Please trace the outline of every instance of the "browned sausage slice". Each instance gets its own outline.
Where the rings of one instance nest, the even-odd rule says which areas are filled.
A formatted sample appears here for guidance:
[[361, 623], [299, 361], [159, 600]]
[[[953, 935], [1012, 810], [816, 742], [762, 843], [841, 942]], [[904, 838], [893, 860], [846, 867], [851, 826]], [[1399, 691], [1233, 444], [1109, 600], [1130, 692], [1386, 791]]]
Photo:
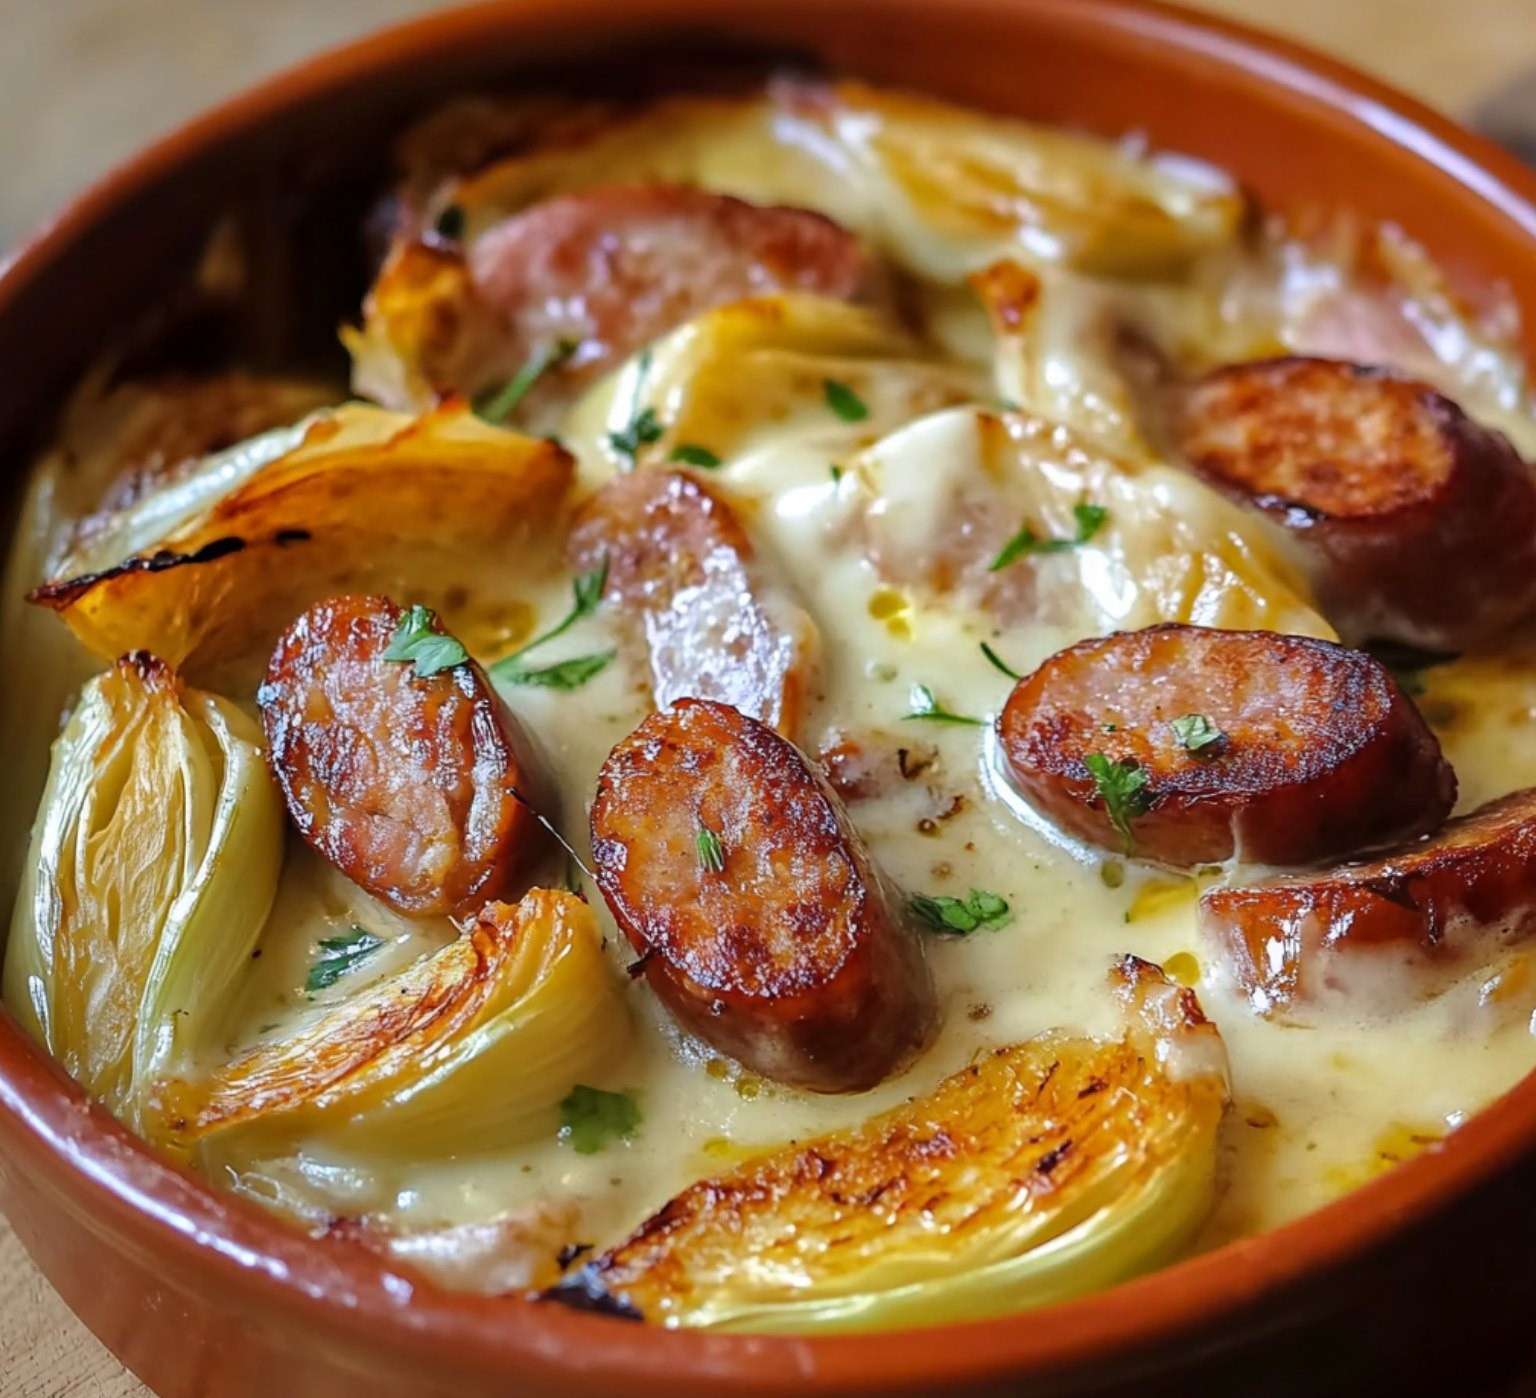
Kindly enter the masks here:
[[1382, 664], [1365, 653], [1311, 638], [1167, 624], [1080, 642], [1050, 658], [1015, 687], [997, 723], [1001, 746], [1014, 780], [1031, 803], [1064, 830], [1094, 844], [1119, 849], [1129, 841], [1140, 855], [1182, 867], [1223, 860], [1235, 853], [1255, 862], [1296, 865], [1436, 828], [1454, 805], [1455, 777], [1433, 734]]
[[655, 703], [663, 709], [682, 696], [723, 701], [794, 738], [803, 713], [818, 648], [817, 632], [808, 615], [766, 576], [733, 508], [687, 472], [652, 469], [615, 477], [585, 506], [572, 533], [568, 550], [575, 567], [586, 572], [608, 563], [608, 597], [618, 600], [620, 621], [628, 621], [647, 654]]
[[766, 726], [724, 704], [684, 699], [667, 712], [653, 714], [614, 749], [601, 770], [591, 817], [593, 857], [599, 886], [618, 924], [640, 954], [651, 987], [685, 1027], [765, 1077], [813, 1091], [844, 1092], [871, 1088], [902, 1065], [928, 1041], [936, 1025], [935, 991], [923, 953], [835, 794], [795, 747]]
[[1175, 436], [1179, 449], [1206, 479], [1241, 502], [1256, 506], [1287, 527], [1312, 556], [1319, 599], [1331, 621], [1349, 640], [1390, 639], [1433, 650], [1458, 650], [1500, 631], [1536, 608], [1536, 474], [1501, 434], [1475, 424], [1451, 401], [1424, 384], [1388, 371], [1324, 359], [1284, 358], [1229, 366], [1211, 373], [1184, 394], [1176, 414]]
[[1536, 932], [1536, 788], [1503, 797], [1449, 823], [1433, 838], [1404, 845], [1377, 858], [1318, 873], [1285, 877], [1249, 886], [1208, 889], [1200, 903], [1200, 924], [1222, 949], [1237, 984], [1263, 1013], [1334, 993], [1354, 1008], [1389, 1008], [1433, 992], [1449, 971], [1470, 969], [1469, 951], [1492, 954], [1498, 943]]
[[850, 299], [870, 280], [870, 263], [855, 237], [820, 214], [797, 208], [759, 206], [725, 195], [677, 184], [599, 187], [551, 198], [500, 222], [476, 237], [467, 255], [478, 297], [503, 320], [508, 336], [527, 354], [565, 340], [580, 346], [571, 366], [584, 370], [612, 363], [705, 310], [750, 296], [794, 290]]
[[503, 893], [543, 842], [528, 806], [515, 795], [535, 788], [528, 739], [496, 697], [480, 668], [469, 659], [423, 676], [415, 662], [385, 659], [403, 612], [384, 597], [342, 596], [317, 603], [293, 622], [279, 639], [257, 697], [269, 745], [269, 759], [297, 829], [318, 852], [361, 887], [406, 914], [468, 914]]

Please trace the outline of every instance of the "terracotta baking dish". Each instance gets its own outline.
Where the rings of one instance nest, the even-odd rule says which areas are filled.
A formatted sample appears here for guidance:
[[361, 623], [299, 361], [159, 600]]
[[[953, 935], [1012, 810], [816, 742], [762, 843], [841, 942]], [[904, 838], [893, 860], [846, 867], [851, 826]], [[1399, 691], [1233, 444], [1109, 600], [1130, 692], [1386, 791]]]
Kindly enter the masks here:
[[[1301, 1222], [1071, 1305], [949, 1330], [815, 1340], [673, 1333], [553, 1307], [452, 1296], [408, 1280], [346, 1244], [320, 1244], [170, 1168], [93, 1107], [0, 1011], [0, 1206], [61, 1295], [135, 1372], [166, 1398], [373, 1398], [575, 1393], [665, 1394], [1003, 1391], [1033, 1394], [1140, 1391], [1355, 1393], [1434, 1380], [1440, 1393], [1469, 1394], [1531, 1351], [1527, 1302], [1536, 1279], [1536, 1077], [1423, 1156]], [[433, 96], [496, 78], [548, 82], [591, 66], [630, 76], [686, 54], [688, 69], [755, 45], [993, 109], [1115, 134], [1134, 130], [1227, 167], [1272, 207], [1342, 206], [1399, 223], [1427, 245], [1469, 294], [1505, 284], [1523, 310], [1527, 353], [1536, 357], [1536, 178], [1499, 151], [1366, 78], [1284, 42], [1138, 0], [526, 0], [441, 14], [315, 60], [237, 98], [152, 148], [82, 197], [0, 272], [0, 441], [12, 480], [70, 378], [120, 326], [143, 315], [228, 198], [272, 195], [276, 208], [307, 192], [360, 188], [377, 168], [387, 132]], [[26, 675], [26, 657], [6, 656], [11, 683]]]

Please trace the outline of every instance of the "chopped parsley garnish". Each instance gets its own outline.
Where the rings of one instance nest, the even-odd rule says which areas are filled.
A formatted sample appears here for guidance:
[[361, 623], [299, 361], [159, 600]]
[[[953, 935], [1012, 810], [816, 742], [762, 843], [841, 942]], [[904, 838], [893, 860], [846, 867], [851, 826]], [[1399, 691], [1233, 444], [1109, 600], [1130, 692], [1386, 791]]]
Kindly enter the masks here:
[[440, 238], [451, 241], [457, 241], [462, 238], [465, 226], [465, 216], [463, 208], [459, 205], [450, 203], [439, 212], [434, 224], [434, 230]]
[[492, 672], [500, 682], [512, 685], [545, 687], [568, 691], [579, 688], [601, 671], [615, 658], [616, 650], [610, 650], [578, 656], [542, 667], [528, 668], [511, 663], [513, 656], [498, 663]]
[[637, 1103], [629, 1092], [614, 1093], [579, 1084], [560, 1103], [561, 1122], [560, 1137], [569, 1142], [576, 1152], [583, 1155], [596, 1153], [613, 1139], [631, 1137], [640, 1125], [642, 1116]]
[[641, 403], [652, 360], [651, 350], [647, 347], [638, 357], [633, 396], [631, 400], [629, 421], [622, 430], [608, 433], [607, 439], [610, 447], [626, 461], [628, 470], [636, 468], [638, 453], [641, 447], [655, 442], [662, 436], [664, 430], [654, 409]]
[[1100, 753], [1089, 753], [1083, 758], [1084, 764], [1095, 782], [1098, 793], [1103, 800], [1112, 824], [1121, 836], [1126, 854], [1130, 855], [1135, 847], [1130, 821], [1147, 811], [1150, 805], [1150, 795], [1147, 791], [1148, 775], [1134, 760], [1115, 761]]
[[943, 708], [936, 699], [931, 689], [923, 685], [915, 685], [910, 692], [909, 701], [911, 708], [901, 718], [912, 720], [921, 720], [944, 723], [978, 726], [985, 726], [982, 719], [956, 714]]
[[865, 420], [869, 415], [868, 407], [858, 395], [847, 385], [835, 380], [827, 379], [822, 382], [826, 402], [833, 412], [844, 422], [857, 422]]
[[577, 341], [562, 339], [533, 353], [510, 381], [502, 388], [481, 396], [475, 401], [475, 413], [483, 419], [498, 425], [506, 422], [541, 377], [570, 358], [579, 348]]
[[1171, 726], [1180, 745], [1189, 752], [1196, 753], [1222, 741], [1226, 736], [1206, 714], [1190, 713], [1171, 720]]
[[384, 944], [383, 940], [362, 927], [354, 925], [344, 934], [320, 940], [317, 945], [317, 956], [308, 973], [305, 984], [305, 991], [311, 995], [332, 985], [340, 978], [353, 972], [363, 961]]
[[1086, 503], [1078, 503], [1072, 507], [1077, 530], [1071, 538], [1041, 538], [1026, 524], [1004, 546], [989, 566], [989, 571], [999, 571], [1026, 555], [1051, 554], [1069, 551], [1089, 541], [1098, 532], [1107, 518], [1108, 512], [1105, 507]]
[[980, 648], [985, 657], [993, 667], [1006, 676], [1015, 681], [1022, 680], [1023, 676], [1014, 670], [1004, 662], [988, 643], [980, 642]]
[[387, 661], [414, 662], [417, 677], [427, 677], [466, 662], [469, 654], [458, 640], [434, 629], [436, 618], [433, 610], [421, 605], [413, 605], [400, 619], [382, 658]]
[[996, 893], [973, 888], [964, 900], [948, 896], [914, 895], [909, 901], [909, 910], [930, 930], [942, 933], [968, 934], [981, 928], [1000, 926], [1010, 912], [1008, 902]]
[[600, 603], [608, 578], [608, 561], [605, 557], [596, 569], [577, 576], [572, 582], [572, 608], [557, 624], [492, 665], [488, 672], [498, 681], [511, 684], [537, 685], [565, 689], [574, 689], [602, 670], [613, 657], [613, 651], [577, 657], [538, 670], [519, 663], [528, 652], [562, 634], [575, 624], [593, 613]]
[[669, 455], [671, 461], [706, 469], [718, 468], [722, 464], [719, 456], [704, 446], [692, 443], [683, 443], [676, 446]]
[[725, 861], [724, 850], [719, 836], [706, 826], [700, 825], [696, 835], [696, 845], [699, 863], [705, 871], [715, 873], [723, 872]]
[[608, 433], [609, 444], [627, 460], [629, 469], [634, 469], [640, 448], [658, 441], [663, 433], [663, 428], [652, 407], [645, 407], [636, 414], [623, 431]]

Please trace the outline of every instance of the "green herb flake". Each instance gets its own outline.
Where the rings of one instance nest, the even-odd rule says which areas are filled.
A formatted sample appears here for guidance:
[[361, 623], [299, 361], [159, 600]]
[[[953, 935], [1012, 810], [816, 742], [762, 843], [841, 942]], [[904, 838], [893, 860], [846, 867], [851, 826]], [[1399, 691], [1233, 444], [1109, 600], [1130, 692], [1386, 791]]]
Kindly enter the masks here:
[[1146, 812], [1150, 805], [1150, 794], [1146, 789], [1149, 775], [1134, 760], [1116, 761], [1098, 752], [1085, 755], [1083, 763], [1094, 780], [1099, 795], [1103, 800], [1112, 824], [1120, 835], [1127, 855], [1132, 854], [1135, 846], [1130, 821]]
[[692, 443], [682, 443], [673, 448], [669, 460], [705, 469], [717, 469], [722, 463], [720, 457], [704, 446]]
[[1225, 735], [1206, 714], [1190, 713], [1171, 720], [1171, 726], [1179, 743], [1186, 751], [1197, 753], [1224, 740]]
[[400, 619], [383, 656], [384, 661], [414, 662], [416, 676], [424, 678], [466, 662], [469, 654], [458, 640], [435, 629], [436, 616], [432, 609], [414, 604]]
[[719, 836], [706, 826], [700, 825], [696, 835], [696, 845], [699, 863], [705, 871], [715, 873], [723, 872], [725, 863], [724, 850]]
[[851, 423], [866, 420], [869, 415], [869, 409], [863, 401], [847, 384], [827, 378], [823, 383], [824, 396], [828, 406], [842, 421]]
[[840, 482], [844, 474], [844, 467], [834, 463], [829, 468], [832, 482], [836, 485]]
[[604, 669], [615, 658], [616, 650], [610, 650], [574, 657], [542, 667], [527, 668], [517, 664], [508, 663], [512, 658], [499, 662], [492, 672], [499, 682], [515, 686], [543, 687], [566, 691], [572, 691], [581, 687]]
[[1071, 538], [1041, 538], [1026, 524], [1004, 546], [989, 566], [989, 571], [1000, 571], [1024, 556], [1067, 552], [1088, 542], [1100, 529], [1109, 515], [1106, 507], [1085, 503], [1078, 503], [1072, 507], [1077, 530]]
[[578, 342], [562, 338], [552, 345], [546, 346], [532, 354], [513, 378], [503, 387], [488, 394], [482, 395], [475, 400], [474, 411], [484, 420], [497, 425], [506, 423], [538, 380], [573, 356], [579, 347]]
[[442, 239], [456, 242], [462, 238], [465, 227], [465, 214], [461, 205], [449, 203], [439, 212], [434, 223], [434, 231]]
[[985, 642], [980, 642], [980, 648], [984, 656], [995, 669], [1014, 681], [1021, 681], [1024, 677], [1005, 663], [991, 646]]
[[353, 925], [346, 934], [319, 940], [317, 947], [317, 956], [308, 973], [304, 988], [310, 996], [331, 986], [340, 978], [351, 973], [365, 960], [384, 944], [384, 940], [360, 926]]
[[640, 448], [658, 441], [664, 432], [653, 408], [647, 406], [640, 410], [623, 431], [608, 433], [608, 440], [613, 449], [626, 459], [629, 469], [634, 469]]
[[[572, 580], [572, 607], [557, 624], [493, 664], [488, 671], [499, 682], [514, 684], [542, 684], [558, 688], [575, 688], [601, 670], [612, 657], [611, 651], [599, 665], [597, 655], [582, 656], [561, 664], [575, 664], [573, 675], [587, 670], [574, 684], [561, 683], [559, 679], [529, 679], [540, 672], [518, 663], [528, 652], [561, 635], [578, 622], [594, 613], [599, 605], [606, 587], [609, 567], [605, 556], [598, 567]], [[558, 670], [560, 666], [549, 666], [549, 671]]]
[[973, 888], [965, 900], [944, 896], [916, 895], [909, 900], [909, 908], [913, 915], [931, 931], [949, 934], [967, 934], [983, 928], [994, 928], [1006, 921], [1010, 911], [1008, 902], [996, 893]]
[[634, 393], [631, 400], [629, 421], [622, 430], [608, 433], [607, 440], [611, 448], [625, 460], [627, 470], [635, 469], [640, 448], [658, 441], [664, 430], [654, 409], [641, 403], [651, 366], [652, 352], [648, 346], [637, 358]]
[[559, 1136], [570, 1144], [577, 1153], [585, 1155], [597, 1153], [612, 1140], [633, 1137], [642, 1120], [642, 1115], [633, 1095], [626, 1092], [614, 1093], [579, 1084], [560, 1103], [561, 1124]]
[[976, 726], [984, 726], [984, 720], [951, 712], [942, 707], [936, 699], [931, 689], [923, 685], [915, 685], [910, 692], [909, 701], [911, 709], [902, 715], [903, 719]]

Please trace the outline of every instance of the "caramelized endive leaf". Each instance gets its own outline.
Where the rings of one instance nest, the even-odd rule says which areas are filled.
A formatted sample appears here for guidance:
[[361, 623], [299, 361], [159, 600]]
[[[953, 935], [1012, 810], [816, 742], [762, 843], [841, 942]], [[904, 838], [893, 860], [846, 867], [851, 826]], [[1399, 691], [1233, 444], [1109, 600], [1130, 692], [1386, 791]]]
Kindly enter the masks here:
[[[922, 414], [985, 396], [987, 376], [970, 366], [936, 359], [890, 319], [868, 308], [795, 292], [746, 299], [699, 316], [632, 359], [608, 382], [594, 389], [573, 411], [563, 433], [583, 460], [606, 459], [610, 470], [624, 463], [613, 456], [611, 437], [627, 428], [636, 411], [650, 406], [664, 429], [643, 460], [665, 461], [680, 444], [706, 445], [714, 455], [728, 460], [755, 446], [766, 429], [780, 442], [796, 434], [817, 441], [850, 436], [862, 441]], [[827, 405], [827, 383], [847, 389], [865, 411], [857, 420], [843, 420]]]
[[50, 575], [74, 575], [112, 564], [192, 516], [263, 463], [298, 445], [311, 415], [337, 398], [324, 384], [231, 370], [197, 377], [169, 376], [104, 384], [100, 373], [91, 375], [72, 398], [61, 427], [57, 461], [44, 466], [55, 470], [64, 505], [74, 518], [65, 558], [53, 557]]
[[449, 405], [415, 419], [354, 403], [313, 422], [299, 448], [260, 468], [242, 484], [140, 552], [98, 573], [46, 582], [31, 599], [58, 612], [87, 647], [103, 655], [147, 647], [196, 676], [235, 662], [264, 660], [279, 630], [318, 597], [349, 591], [391, 593], [434, 604], [483, 580], [484, 570], [518, 557], [546, 535], [563, 509], [573, 467], [567, 454], [554, 444], [501, 431], [480, 421], [461, 405]]
[[1213, 1201], [1218, 1126], [1228, 1099], [1225, 1051], [1194, 997], [1147, 963], [1125, 956], [1111, 973], [1127, 1026], [1122, 1040], [1106, 1042], [1054, 1032], [985, 1055], [932, 1091], [857, 1128], [786, 1148], [691, 1186], [551, 1296], [632, 1313], [663, 1324], [769, 1331], [885, 1328], [982, 1318], [1085, 1293], [1160, 1264], [1189, 1239]]
[[1232, 242], [1243, 216], [1242, 196], [1220, 172], [1190, 160], [1164, 161], [1095, 138], [967, 110], [924, 96], [843, 82], [775, 82], [768, 93], [742, 97], [688, 96], [663, 99], [573, 134], [554, 130], [547, 141], [523, 140], [516, 154], [439, 189], [436, 200], [462, 210], [466, 243], [508, 214], [556, 194], [602, 185], [666, 182], [695, 184], [759, 203], [808, 206], [838, 221], [918, 272], [940, 278], [956, 276], [1010, 252], [1102, 274], [1135, 276], [1176, 272], [1197, 255]]
[[10, 1008], [93, 1096], [140, 1130], [146, 1094], [156, 1077], [187, 1066], [217, 1044], [240, 970], [252, 950], [274, 897], [282, 856], [282, 806], [261, 754], [259, 729], [225, 699], [185, 688], [169, 667], [153, 656], [136, 652], [89, 682], [55, 749], [8, 943], [4, 994]]
[[362, 1144], [374, 1155], [410, 1159], [505, 1144], [553, 1130], [555, 1106], [576, 1083], [598, 1074], [626, 1043], [630, 1024], [621, 990], [606, 963], [593, 913], [583, 901], [564, 892], [536, 888], [515, 905], [488, 904], [465, 936], [329, 1008], [290, 1038], [259, 1044], [202, 1081], [168, 1083], [160, 1096], [167, 1132], [178, 1141], [260, 1152], [262, 1141], [233, 1135], [253, 1132], [269, 1141], [322, 1137]]
[[[912, 423], [877, 442], [858, 459], [855, 471], [864, 511], [862, 527], [866, 552], [883, 577], [942, 599], [957, 597], [1009, 625], [1042, 621], [1087, 634], [1173, 621], [1232, 629], [1266, 630], [1335, 639], [1299, 571], [1266, 530], [1254, 530], [1249, 514], [1181, 471], [1112, 455], [1069, 428], [1026, 413], [955, 409]], [[1037, 540], [1059, 541], [1001, 564], [1003, 546], [1026, 527]], [[1092, 530], [1079, 541], [1083, 505], [1095, 511]]]

